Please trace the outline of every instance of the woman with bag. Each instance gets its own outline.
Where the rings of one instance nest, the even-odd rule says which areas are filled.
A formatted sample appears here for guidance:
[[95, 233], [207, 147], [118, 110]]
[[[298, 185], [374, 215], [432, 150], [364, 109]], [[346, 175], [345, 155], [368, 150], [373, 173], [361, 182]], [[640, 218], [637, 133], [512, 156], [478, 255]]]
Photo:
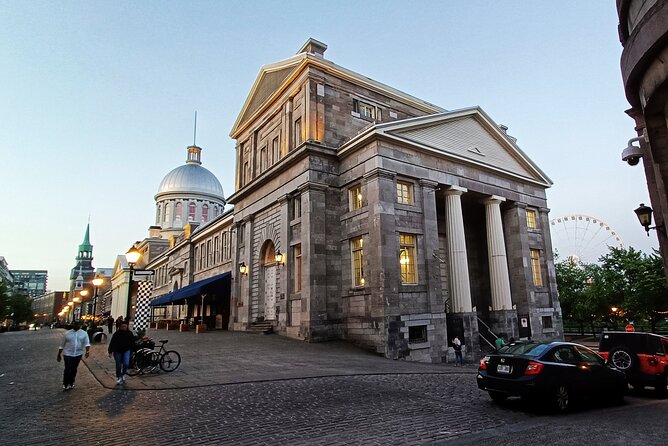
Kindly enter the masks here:
[[134, 346], [135, 340], [134, 334], [128, 330], [128, 325], [126, 322], [122, 322], [119, 329], [113, 334], [108, 346], [108, 351], [109, 357], [114, 356], [116, 367], [117, 386], [126, 382], [127, 372], [129, 365], [131, 352]]

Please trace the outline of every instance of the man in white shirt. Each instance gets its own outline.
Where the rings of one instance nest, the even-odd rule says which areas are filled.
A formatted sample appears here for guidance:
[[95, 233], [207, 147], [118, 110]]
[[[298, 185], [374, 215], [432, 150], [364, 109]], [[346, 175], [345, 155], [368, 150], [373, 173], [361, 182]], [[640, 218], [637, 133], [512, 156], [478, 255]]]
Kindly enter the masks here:
[[59, 363], [64, 356], [64, 362], [63, 389], [66, 391], [73, 388], [77, 372], [77, 369], [85, 349], [85, 357], [89, 358], [90, 342], [88, 335], [85, 331], [81, 329], [80, 321], [74, 321], [72, 329], [66, 332], [60, 345], [57, 357]]

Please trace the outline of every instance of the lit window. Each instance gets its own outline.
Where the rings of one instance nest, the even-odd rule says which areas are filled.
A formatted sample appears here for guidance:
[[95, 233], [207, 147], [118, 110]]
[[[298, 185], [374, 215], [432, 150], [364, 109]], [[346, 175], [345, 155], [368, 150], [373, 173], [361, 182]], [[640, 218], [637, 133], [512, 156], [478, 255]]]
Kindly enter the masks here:
[[402, 283], [416, 283], [416, 268], [415, 270], [416, 255], [415, 236], [410, 234], [400, 234], [400, 247], [399, 258], [401, 274], [401, 279]]
[[540, 251], [536, 249], [530, 249], [531, 261], [533, 279], [534, 285], [538, 287], [543, 286], [540, 262]]
[[296, 244], [298, 245], [293, 246], [293, 263], [294, 267], [293, 286], [294, 292], [298, 292], [301, 291], [302, 277], [302, 271], [301, 248], [301, 244]]
[[397, 197], [398, 203], [402, 204], [413, 205], [413, 187], [412, 183], [397, 181]]
[[526, 215], [527, 225], [528, 229], [537, 229], [536, 212], [535, 210], [527, 209], [526, 211]]
[[209, 211], [208, 205], [206, 204], [205, 203], [202, 207], [202, 222], [204, 222], [204, 223], [208, 221]]
[[294, 129], [295, 147], [296, 147], [302, 143], [302, 127], [301, 118], [300, 118], [295, 121], [294, 125]]
[[352, 258], [353, 280], [353, 286], [360, 287], [364, 286], [365, 284], [363, 265], [363, 239], [360, 235], [360, 237], [355, 238], [350, 241], [351, 246]]
[[349, 189], [349, 207], [350, 211], [352, 211], [361, 208], [363, 205], [363, 198], [361, 185], [357, 185]]
[[[196, 211], [196, 205], [194, 202], [190, 202], [188, 206], [188, 221], [190, 222], [195, 221]], [[178, 204], [177, 207], [178, 209]]]

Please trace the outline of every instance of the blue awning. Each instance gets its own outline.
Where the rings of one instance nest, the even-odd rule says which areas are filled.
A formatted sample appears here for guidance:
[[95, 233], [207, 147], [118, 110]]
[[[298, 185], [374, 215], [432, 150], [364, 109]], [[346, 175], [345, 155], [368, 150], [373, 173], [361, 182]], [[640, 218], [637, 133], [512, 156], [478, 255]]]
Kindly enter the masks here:
[[193, 297], [200, 297], [201, 294], [211, 292], [222, 286], [226, 289], [220, 290], [221, 292], [229, 294], [231, 281], [231, 272], [227, 272], [213, 277], [196, 282], [178, 290], [168, 293], [157, 298], [149, 303], [150, 306], [162, 306], [170, 304], [177, 304], [186, 299]]

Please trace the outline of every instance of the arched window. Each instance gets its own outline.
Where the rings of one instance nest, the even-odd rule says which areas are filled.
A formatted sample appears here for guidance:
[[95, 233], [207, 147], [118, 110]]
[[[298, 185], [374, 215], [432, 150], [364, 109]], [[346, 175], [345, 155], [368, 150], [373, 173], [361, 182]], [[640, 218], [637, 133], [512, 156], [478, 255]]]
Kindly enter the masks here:
[[169, 204], [165, 203], [162, 209], [162, 221], [165, 222], [167, 221], [167, 217], [168, 205]]
[[182, 204], [181, 202], [177, 202], [175, 208], [175, 214], [174, 219], [177, 220], [182, 221]]
[[208, 221], [209, 213], [209, 208], [207, 204], [203, 204], [202, 209], [202, 222], [204, 223]]
[[218, 206], [214, 206], [213, 213], [213, 218], [216, 218], [218, 215]]
[[196, 205], [194, 202], [190, 202], [188, 206], [188, 221], [195, 221], [196, 211]]

